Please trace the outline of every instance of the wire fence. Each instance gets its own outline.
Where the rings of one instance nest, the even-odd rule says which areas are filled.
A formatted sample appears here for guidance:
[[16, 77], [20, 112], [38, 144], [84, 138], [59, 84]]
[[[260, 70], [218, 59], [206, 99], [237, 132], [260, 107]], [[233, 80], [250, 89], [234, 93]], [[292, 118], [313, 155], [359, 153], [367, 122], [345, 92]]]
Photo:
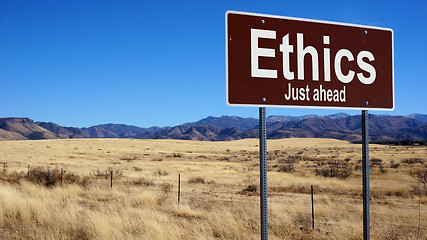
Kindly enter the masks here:
[[[412, 229], [415, 231], [427, 231], [427, 206], [422, 202], [416, 202], [416, 199], [405, 199], [405, 202], [398, 198], [386, 196], [388, 205], [371, 201], [371, 207], [370, 211], [371, 219], [371, 226], [385, 226]], [[348, 196], [338, 195], [329, 196], [327, 192], [323, 192], [318, 194], [314, 194], [314, 219], [316, 226], [322, 226], [333, 225], [334, 223], [348, 219], [362, 219], [363, 214], [361, 200], [362, 202], [362, 196]], [[278, 214], [290, 214], [296, 216], [300, 214], [311, 217], [313, 213], [311, 207], [310, 192], [304, 193], [298, 193], [300, 202], [290, 201], [284, 192], [277, 193], [269, 189], [269, 205], [270, 219]], [[192, 188], [187, 189], [177, 181], [176, 186], [180, 185], [178, 197], [182, 203], [186, 199], [195, 198], [202, 203], [207, 203], [211, 201], [234, 204], [237, 202], [245, 202], [255, 204], [260, 200], [255, 196], [247, 196], [234, 192], [225, 192], [214, 194], [208, 191], [195, 194]], [[66, 169], [72, 169], [72, 167], [57, 165], [48, 166], [41, 164], [25, 164], [21, 162], [0, 163], [0, 174], [15, 172], [24, 175], [29, 174], [30, 170], [35, 168], [54, 169]], [[105, 171], [106, 186], [113, 188], [113, 171]], [[209, 196], [209, 198], [199, 197], [204, 194]], [[383, 212], [384, 210], [394, 211], [392, 213]], [[360, 205], [360, 209], [355, 209], [355, 205]], [[92, 173], [81, 173], [87, 175]], [[282, 206], [282, 208], [277, 208], [277, 206]], [[178, 181], [183, 178], [180, 176]], [[110, 173], [112, 178], [108, 177]]]

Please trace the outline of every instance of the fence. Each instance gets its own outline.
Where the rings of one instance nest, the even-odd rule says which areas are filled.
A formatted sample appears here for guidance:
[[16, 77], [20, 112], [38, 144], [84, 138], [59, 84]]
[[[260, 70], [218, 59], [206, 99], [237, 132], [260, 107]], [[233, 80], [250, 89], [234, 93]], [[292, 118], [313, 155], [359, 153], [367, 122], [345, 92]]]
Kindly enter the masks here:
[[[332, 225], [336, 222], [351, 218], [362, 220], [362, 196], [332, 196], [326, 203], [322, 198], [329, 193], [316, 194], [316, 187], [310, 189], [305, 193], [294, 193], [306, 200], [295, 202], [289, 201], [289, 198], [285, 204], [283, 199], [287, 199], [286, 194], [282, 192], [278, 193], [269, 189], [269, 218], [273, 218], [277, 214], [290, 214], [296, 216], [300, 215], [304, 217], [304, 221], [299, 224], [307, 224], [308, 227], [316, 229], [323, 226]], [[373, 200], [371, 203], [371, 225], [373, 231], [377, 226], [386, 225], [391, 227], [412, 229], [410, 230], [414, 232], [427, 232], [427, 226], [426, 222], [427, 216], [427, 208], [424, 202], [420, 202], [406, 203], [402, 204], [401, 199], [388, 197], [386, 205]], [[203, 202], [213, 201], [232, 204], [239, 202], [250, 202], [255, 205], [259, 202], [259, 198], [244, 196], [231, 192], [219, 196], [209, 195], [209, 199], [200, 197], [203, 194], [209, 194], [202, 191], [193, 192], [194, 187], [201, 186], [196, 184], [182, 184], [183, 175], [179, 174], [172, 185], [177, 186], [177, 200], [178, 207], [184, 200], [200, 198], [196, 201]], [[69, 174], [75, 174], [67, 168], [59, 166], [55, 166], [48, 168], [42, 165], [15, 163], [2, 163], [3, 167], [3, 174], [0, 174], [0, 182], [3, 176], [10, 173], [16, 173], [23, 177], [29, 179], [35, 174], [32, 170], [38, 169], [46, 174], [46, 178], [57, 179], [57, 185], [61, 185], [69, 183]], [[99, 185], [109, 186], [109, 188], [113, 188], [113, 181], [122, 183], [131, 180], [127, 178], [119, 178], [124, 174], [118, 170], [112, 170], [106, 169], [82, 174], [91, 176], [99, 181]], [[381, 208], [385, 208], [387, 204], [391, 208], [398, 205], [401, 209], [393, 214], [384, 212]], [[350, 204], [356, 204], [360, 205], [360, 209], [351, 209], [345, 208]], [[284, 211], [276, 211], [278, 205], [287, 205]], [[167, 171], [157, 173], [166, 175]], [[142, 187], [149, 186], [142, 184]], [[117, 188], [121, 185], [115, 185]]]

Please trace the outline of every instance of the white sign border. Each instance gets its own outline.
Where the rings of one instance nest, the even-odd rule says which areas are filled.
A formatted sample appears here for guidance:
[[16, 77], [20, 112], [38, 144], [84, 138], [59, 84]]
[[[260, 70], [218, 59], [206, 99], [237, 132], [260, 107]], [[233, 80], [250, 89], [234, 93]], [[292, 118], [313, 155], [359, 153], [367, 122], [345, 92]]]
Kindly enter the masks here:
[[[330, 109], [353, 110], [368, 110], [389, 111], [393, 111], [395, 108], [395, 102], [394, 79], [394, 32], [392, 28], [388, 28], [347, 23], [319, 20], [300, 18], [283, 16], [264, 14], [246, 12], [229, 10], [225, 14], [225, 46], [226, 78], [226, 104], [231, 107], [262, 107], [285, 108], [290, 108], [313, 109]], [[294, 20], [308, 22], [327, 24], [343, 26], [347, 26], [363, 28], [390, 31], [392, 35], [392, 96], [393, 104], [392, 108], [375, 108], [351, 107], [329, 106], [310, 106], [288, 105], [273, 105], [251, 104], [233, 104], [229, 102], [228, 79], [228, 13], [237, 14], [253, 16], [274, 18], [290, 20]]]

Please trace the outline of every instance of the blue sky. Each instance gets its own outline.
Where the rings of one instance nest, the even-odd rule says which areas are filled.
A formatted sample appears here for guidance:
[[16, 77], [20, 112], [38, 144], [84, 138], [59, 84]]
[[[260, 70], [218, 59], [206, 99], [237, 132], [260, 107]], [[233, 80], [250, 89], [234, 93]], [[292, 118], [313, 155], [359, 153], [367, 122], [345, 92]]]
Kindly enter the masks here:
[[[427, 114], [427, 78], [425, 73], [427, 66], [427, 1], [251, 1], [70, 1], [12, 1], [0, 0], [0, 117], [29, 117], [36, 121], [51, 121], [61, 125], [83, 127], [106, 123], [121, 123], [145, 127], [156, 126], [172, 126], [210, 116], [235, 115], [246, 117], [258, 117], [258, 108], [228, 107], [225, 102], [225, 11], [233, 10], [385, 27], [394, 29], [395, 59], [395, 110], [391, 112], [371, 111], [376, 114], [406, 115], [413, 113]], [[282, 108], [278, 109], [268, 108], [267, 115], [297, 115], [312, 114], [327, 115], [340, 112], [359, 115], [361, 111], [319, 110]]]

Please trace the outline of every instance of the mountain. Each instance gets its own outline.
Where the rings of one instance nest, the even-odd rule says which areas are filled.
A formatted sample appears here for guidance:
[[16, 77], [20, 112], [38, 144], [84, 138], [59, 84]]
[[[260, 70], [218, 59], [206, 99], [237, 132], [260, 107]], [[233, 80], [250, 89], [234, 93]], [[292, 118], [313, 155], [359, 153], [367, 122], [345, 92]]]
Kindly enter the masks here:
[[26, 140], [27, 138], [18, 133], [8, 131], [1, 129], [0, 130], [0, 140]]
[[[311, 115], [295, 116], [280, 116], [274, 115], [267, 117], [266, 121], [269, 122], [273, 122], [292, 121], [302, 121], [311, 118], [317, 118], [322, 117], [324, 116], [313, 115], [315, 114]], [[337, 119], [349, 117], [351, 115], [344, 113], [338, 113], [334, 114], [325, 116], [326, 117], [334, 119]]]
[[36, 122], [35, 124], [49, 131], [55, 135], [56, 137], [53, 138], [86, 138], [91, 136], [80, 129], [73, 127], [63, 127], [51, 122], [45, 123], [47, 122]]
[[143, 128], [122, 124], [115, 124], [109, 123], [111, 124], [105, 124], [94, 126], [87, 128], [82, 128], [82, 131], [87, 134], [91, 137], [100, 138], [136, 138], [140, 135], [158, 131], [161, 128], [157, 127], [147, 128]]
[[[0, 118], [0, 140], [11, 140], [73, 138], [125, 138], [148, 139], [175, 139], [209, 141], [234, 140], [248, 138], [257, 138], [259, 134], [258, 129], [258, 120], [253, 118], [245, 118], [234, 116], [228, 116], [214, 117], [210, 116], [201, 120], [172, 127], [159, 127], [143, 128], [121, 124], [103, 124], [86, 128], [64, 127], [51, 122], [35, 122], [28, 118]], [[331, 138], [352, 141], [361, 141], [361, 115], [352, 116], [347, 114], [340, 113], [326, 116], [308, 115], [296, 117], [292, 116], [271, 116], [267, 118], [267, 136], [271, 139], [290, 138], [294, 137], [303, 138]], [[427, 123], [422, 121], [424, 114], [414, 114], [407, 116], [375, 115], [369, 115], [369, 132], [371, 141], [398, 141], [402, 140], [427, 141]]]
[[[271, 138], [296, 137], [332, 138], [351, 141], [357, 141], [361, 139], [361, 132], [362, 124], [360, 116], [351, 116], [344, 118], [339, 118], [335, 119], [327, 117], [310, 118], [300, 121], [291, 121], [274, 123], [269, 125], [267, 132], [271, 134]], [[420, 134], [416, 134], [415, 129], [424, 125], [423, 123], [415, 119], [412, 119], [400, 116], [383, 116], [369, 115], [369, 127], [370, 139], [373, 141], [385, 141], [409, 139], [418, 140], [427, 139], [427, 135]], [[396, 134], [396, 131], [401, 131], [400, 135]], [[408, 135], [403, 135], [404, 131]]]
[[242, 131], [248, 130], [252, 128], [256, 125], [258, 124], [258, 119], [252, 118], [245, 118], [234, 116], [222, 116], [218, 118], [216, 117], [210, 116], [208, 117], [203, 119], [196, 122], [182, 124], [188, 126], [213, 125], [222, 128], [233, 128], [235, 127]]
[[406, 117], [411, 118], [416, 119], [423, 122], [427, 122], [427, 114], [413, 114], [409, 115]]
[[292, 121], [301, 121], [310, 118], [315, 118], [319, 116], [315, 115], [311, 115], [295, 116], [283, 116], [273, 115], [268, 117], [267, 117], [266, 121], [272, 123], [270, 122], [275, 122]]
[[15, 140], [32, 139], [49, 139], [56, 138], [54, 134], [48, 130], [35, 124], [34, 121], [28, 118], [0, 118], [0, 129], [2, 130], [0, 134], [1, 139]]

